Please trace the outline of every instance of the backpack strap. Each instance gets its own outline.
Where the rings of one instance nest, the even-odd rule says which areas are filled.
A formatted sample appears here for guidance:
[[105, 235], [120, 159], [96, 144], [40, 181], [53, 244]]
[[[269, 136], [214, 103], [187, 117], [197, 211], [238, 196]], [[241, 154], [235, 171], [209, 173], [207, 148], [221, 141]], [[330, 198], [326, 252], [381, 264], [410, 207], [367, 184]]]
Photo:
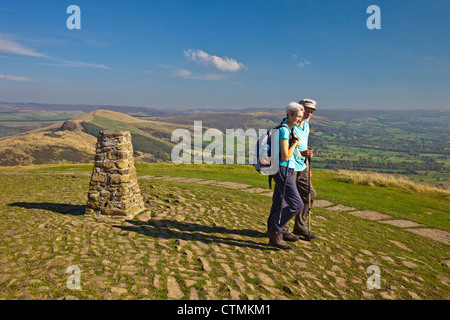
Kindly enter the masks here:
[[285, 123], [283, 123], [274, 128], [275, 129], [280, 129], [281, 127], [285, 127], [290, 131], [292, 131], [288, 128], [290, 127]]
[[272, 189], [271, 182], [273, 178], [273, 175], [270, 175], [268, 176], [269, 188]]
[[289, 145], [290, 147], [293, 143], [294, 139], [294, 132], [293, 128], [292, 131], [286, 123], [282, 123], [282, 124], [276, 127], [275, 129], [280, 129], [282, 127], [286, 127], [288, 129], [289, 133]]

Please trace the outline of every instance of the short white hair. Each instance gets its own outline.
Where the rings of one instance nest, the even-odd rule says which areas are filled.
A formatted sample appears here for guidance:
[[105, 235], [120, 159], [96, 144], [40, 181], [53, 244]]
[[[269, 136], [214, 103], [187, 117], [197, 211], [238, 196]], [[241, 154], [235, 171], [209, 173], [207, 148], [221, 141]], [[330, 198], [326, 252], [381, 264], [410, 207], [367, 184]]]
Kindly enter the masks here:
[[296, 102], [290, 102], [287, 108], [286, 109], [286, 115], [289, 115], [289, 112], [292, 116], [293, 115], [297, 114], [301, 112], [303, 115], [304, 111], [304, 107], [298, 103]]

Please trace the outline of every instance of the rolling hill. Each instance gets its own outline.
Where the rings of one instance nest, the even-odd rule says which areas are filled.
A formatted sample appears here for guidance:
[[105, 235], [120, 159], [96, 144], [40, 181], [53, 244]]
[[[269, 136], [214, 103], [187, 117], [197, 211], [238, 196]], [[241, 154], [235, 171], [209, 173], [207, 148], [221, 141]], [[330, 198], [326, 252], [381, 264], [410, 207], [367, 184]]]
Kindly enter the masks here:
[[[171, 140], [171, 134], [175, 129], [186, 128], [191, 132], [194, 121], [201, 121], [204, 129], [215, 128], [225, 133], [227, 129], [263, 129], [273, 127], [278, 124], [284, 115], [283, 108], [263, 109], [259, 108], [236, 110], [209, 110], [180, 108], [163, 110], [131, 107], [83, 105], [49, 105], [30, 103], [0, 103], [0, 138], [0, 166], [70, 162], [84, 162], [92, 160], [92, 152], [83, 147], [89, 138], [84, 133], [95, 137], [100, 129], [117, 129], [128, 130], [132, 133], [135, 156], [138, 162], [170, 162], [170, 153], [174, 145]], [[377, 172], [405, 176], [418, 182], [431, 184], [445, 189], [449, 189], [450, 173], [450, 146], [448, 122], [450, 118], [450, 112], [445, 110], [435, 110], [424, 113], [419, 110], [337, 110], [321, 108], [315, 115], [311, 123], [309, 146], [314, 149], [314, 168]], [[82, 129], [77, 131], [58, 130], [64, 122], [69, 120], [79, 123]], [[203, 147], [209, 145], [210, 141], [204, 141]]]
[[133, 137], [133, 142], [136, 160], [147, 162], [155, 162], [167, 159], [174, 144], [170, 140], [171, 132], [181, 125], [169, 124], [158, 121], [139, 119], [122, 113], [105, 110], [96, 110], [82, 116], [69, 120], [57, 122], [47, 127], [36, 129], [16, 135], [0, 139], [0, 166], [20, 166], [38, 164], [67, 163], [79, 163], [92, 162], [95, 152], [95, 148], [98, 132], [103, 129], [126, 130], [130, 131]]

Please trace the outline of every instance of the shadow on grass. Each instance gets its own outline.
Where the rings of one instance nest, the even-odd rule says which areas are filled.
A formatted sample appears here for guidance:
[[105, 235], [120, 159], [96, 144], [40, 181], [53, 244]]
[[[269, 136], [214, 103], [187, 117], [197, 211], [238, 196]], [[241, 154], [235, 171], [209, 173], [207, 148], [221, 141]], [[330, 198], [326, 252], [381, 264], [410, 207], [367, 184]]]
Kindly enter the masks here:
[[[126, 220], [131, 226], [113, 225], [113, 227], [128, 231], [136, 232], [151, 237], [163, 239], [177, 239], [189, 241], [200, 241], [204, 243], [220, 243], [232, 246], [243, 247], [262, 250], [272, 250], [277, 251], [278, 249], [268, 245], [268, 240], [266, 234], [256, 230], [244, 229], [230, 229], [220, 226], [210, 226], [187, 222], [181, 222], [174, 220], [169, 220], [149, 220], [148, 222], [140, 221]], [[77, 205], [69, 204], [44, 202], [40, 203], [26, 202], [15, 202], [7, 205], [10, 207], [18, 207], [28, 209], [41, 209], [67, 215], [84, 215], [86, 205]], [[263, 242], [259, 242], [244, 238], [263, 238], [267, 241]]]
[[[128, 231], [131, 231], [156, 238], [165, 239], [177, 239], [189, 241], [198, 241], [206, 243], [220, 243], [228, 245], [263, 250], [279, 250], [272, 247], [267, 244], [268, 240], [266, 234], [255, 230], [243, 229], [229, 229], [219, 226], [209, 226], [186, 222], [181, 222], [174, 220], [150, 220], [146, 222], [141, 221], [125, 220], [134, 226], [126, 226], [114, 225], [113, 227]], [[256, 238], [263, 238], [267, 239], [267, 243], [258, 242], [248, 239], [234, 238], [233, 235]], [[230, 234], [230, 237], [225, 236]]]
[[60, 214], [77, 215], [84, 215], [85, 210], [87, 205], [78, 205], [58, 203], [54, 203], [44, 202], [40, 203], [24, 202], [16, 202], [7, 205], [10, 207], [19, 207], [27, 209], [41, 209], [50, 211], [55, 212]]

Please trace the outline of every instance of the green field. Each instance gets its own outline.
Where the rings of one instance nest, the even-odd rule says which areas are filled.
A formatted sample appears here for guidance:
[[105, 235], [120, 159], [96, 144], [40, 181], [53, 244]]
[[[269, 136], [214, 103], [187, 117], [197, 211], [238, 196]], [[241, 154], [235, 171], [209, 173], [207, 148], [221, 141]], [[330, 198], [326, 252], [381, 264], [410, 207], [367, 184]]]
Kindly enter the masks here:
[[[312, 118], [309, 147], [315, 150], [314, 165], [317, 168], [338, 170], [343, 169], [380, 172], [406, 176], [413, 180], [449, 188], [450, 184], [450, 130], [448, 126], [450, 116], [447, 111], [436, 111], [425, 114], [416, 110], [401, 111], [327, 110], [321, 110]], [[185, 114], [168, 117], [148, 117], [144, 116], [140, 118], [191, 127], [195, 121], [202, 121], [203, 128], [216, 128], [225, 133], [226, 129], [262, 129], [274, 127], [279, 123], [283, 115], [279, 109], [270, 111], [246, 112], [202, 113]], [[135, 149], [151, 154], [159, 161], [167, 161], [174, 143], [170, 142], [170, 132], [155, 128], [108, 119], [96, 116], [92, 122], [106, 129], [128, 130], [134, 134], [139, 145]], [[0, 113], [0, 136], [8, 136], [47, 125], [52, 121], [79, 116], [80, 112], [52, 111], [54, 112], [30, 112]], [[203, 146], [207, 146], [210, 141], [204, 141]], [[151, 140], [147, 144], [144, 139]]]
[[83, 115], [84, 113], [80, 111], [55, 111], [53, 112], [0, 112], [0, 138], [18, 134], [32, 130], [45, 127], [51, 125], [55, 121], [59, 121], [71, 119]]
[[14, 121], [16, 122], [29, 121], [33, 122], [34, 121], [57, 121], [66, 120], [81, 116], [85, 112], [77, 111], [43, 111], [39, 112], [0, 112], [0, 122], [10, 122]]

